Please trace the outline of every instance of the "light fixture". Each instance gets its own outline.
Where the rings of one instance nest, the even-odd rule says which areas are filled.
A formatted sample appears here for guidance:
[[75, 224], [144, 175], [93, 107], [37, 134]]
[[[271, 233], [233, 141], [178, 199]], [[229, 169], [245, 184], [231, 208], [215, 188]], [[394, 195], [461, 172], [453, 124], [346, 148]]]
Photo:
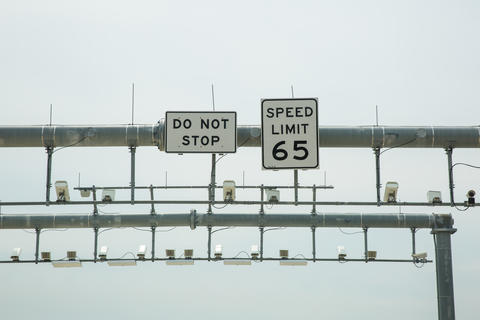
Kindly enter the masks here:
[[371, 261], [376, 259], [377, 253], [377, 251], [367, 251], [367, 259]]
[[11, 256], [12, 261], [19, 261], [19, 259], [21, 252], [21, 248], [13, 248]]
[[338, 259], [340, 260], [344, 260], [346, 257], [347, 256], [346, 251], [344, 246], [337, 246]]
[[170, 259], [175, 259], [175, 250], [173, 249], [166, 249], [165, 252], [166, 252], [166, 256]]
[[281, 260], [280, 263], [281, 266], [306, 266], [308, 262], [305, 260]]
[[289, 250], [279, 250], [279, 252], [280, 258], [284, 259], [288, 259], [289, 252], [287, 251]]
[[75, 251], [67, 251], [67, 259], [70, 260], [76, 260], [77, 256], [77, 252]]
[[474, 205], [475, 203], [475, 196], [476, 192], [473, 190], [469, 190], [467, 193], [467, 204], [470, 205]]
[[225, 180], [223, 183], [223, 197], [225, 202], [230, 202], [235, 200], [235, 181], [231, 180]]
[[185, 249], [184, 251], [184, 255], [185, 259], [191, 259], [193, 258], [194, 250], [192, 249]]
[[57, 197], [57, 202], [66, 202], [70, 201], [69, 193], [68, 189], [68, 185], [66, 181], [57, 181], [55, 182], [55, 186]]
[[192, 259], [168, 259], [170, 260], [166, 260], [166, 265], [192, 265], [194, 264], [194, 260]]
[[113, 189], [103, 189], [102, 194], [102, 201], [105, 202], [110, 202], [114, 201], [115, 197], [115, 190]]
[[226, 259], [228, 260], [224, 260], [224, 265], [251, 265], [251, 260], [245, 259]]
[[220, 259], [222, 256], [222, 246], [221, 244], [217, 244], [215, 247], [215, 251], [214, 254], [216, 259]]
[[106, 260], [108, 251], [108, 247], [106, 246], [102, 246], [100, 249], [99, 253], [98, 257], [99, 255], [100, 260]]
[[47, 262], [51, 261], [51, 252], [41, 252], [41, 256], [42, 260]]
[[80, 267], [82, 266], [82, 263], [80, 261], [76, 260], [61, 260], [57, 261], [52, 261], [52, 263], [53, 267], [60, 268]]
[[258, 245], [252, 245], [251, 248], [251, 258], [254, 259], [258, 259], [259, 255], [259, 250]]
[[129, 259], [125, 260], [111, 260], [107, 261], [107, 264], [110, 266], [136, 266], [136, 261], [133, 259]]
[[140, 245], [138, 249], [137, 254], [138, 259], [143, 260], [145, 260], [145, 255], [147, 250], [147, 246], [142, 244], [143, 245]]
[[439, 191], [428, 191], [427, 194], [427, 199], [429, 203], [442, 203], [441, 194], [441, 192]]
[[397, 182], [387, 182], [385, 188], [384, 202], [391, 203], [395, 203], [396, 201], [398, 188], [399, 186]]
[[80, 193], [81, 197], [86, 198], [90, 196], [91, 192], [89, 189], [80, 189]]
[[270, 189], [265, 189], [267, 201], [270, 202], [278, 202], [280, 199], [280, 191], [276, 189], [272, 188], [268, 188]]
[[418, 253], [412, 254], [412, 257], [416, 260], [423, 260], [427, 258], [427, 252], [420, 252], [422, 253]]

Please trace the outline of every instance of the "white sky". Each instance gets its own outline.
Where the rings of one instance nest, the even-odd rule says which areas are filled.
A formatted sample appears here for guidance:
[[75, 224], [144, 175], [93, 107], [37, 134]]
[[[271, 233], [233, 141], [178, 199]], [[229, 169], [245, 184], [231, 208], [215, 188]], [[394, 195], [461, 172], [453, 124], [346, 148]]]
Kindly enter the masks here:
[[[151, 124], [164, 117], [166, 111], [211, 110], [210, 85], [215, 84], [217, 110], [237, 111], [239, 124], [260, 124], [260, 98], [288, 97], [293, 84], [296, 97], [319, 97], [319, 125], [370, 125], [375, 123], [375, 105], [379, 105], [381, 125], [479, 125], [480, 43], [478, 39], [480, 8], [477, 1], [183, 1], [78, 1], [0, 1], [0, 125], [48, 124], [50, 102], [54, 107], [53, 124], [129, 124], [131, 83], [135, 81], [136, 95], [135, 122]], [[185, 268], [167, 267], [161, 262], [140, 264], [135, 268], [112, 268], [102, 264], [85, 264], [82, 269], [58, 270], [49, 265], [0, 265], [2, 319], [29, 319], [40, 315], [51, 319], [96, 317], [123, 319], [146, 316], [170, 319], [271, 318], [283, 319], [317, 317], [328, 319], [406, 318], [435, 319], [437, 311], [434, 263], [418, 270], [413, 264], [315, 263], [303, 268], [284, 268], [275, 263], [256, 264], [250, 267], [230, 267], [215, 263], [201, 263]], [[301, 184], [323, 184], [323, 172], [327, 170], [327, 183], [336, 186], [334, 190], [319, 192], [318, 200], [375, 201], [374, 157], [370, 149], [320, 149], [320, 170], [299, 172]], [[452, 212], [458, 232], [453, 237], [454, 277], [457, 318], [476, 319], [479, 310], [477, 293], [480, 280], [480, 255], [477, 250], [479, 210], [474, 208], [463, 213], [447, 208], [402, 208], [402, 212], [437, 213]], [[401, 201], [425, 201], [427, 190], [441, 190], [444, 200], [448, 200], [447, 160], [444, 151], [396, 149], [382, 155], [382, 183], [398, 181]], [[129, 154], [127, 148], [69, 148], [54, 154], [53, 180], [68, 180], [73, 201], [81, 198], [73, 189], [81, 172], [82, 185], [129, 185]], [[41, 201], [44, 197], [46, 162], [44, 149], [1, 149], [1, 201]], [[169, 184], [208, 184], [210, 172], [209, 155], [171, 155], [150, 147], [137, 149], [137, 185], [164, 184], [167, 170]], [[261, 148], [243, 148], [219, 161], [217, 183], [234, 178], [240, 184], [245, 170], [247, 184], [291, 184], [293, 173], [261, 171]], [[93, 233], [90, 229], [42, 233], [40, 249], [51, 249], [54, 258], [63, 258], [67, 249], [76, 249], [82, 258], [92, 257]], [[369, 233], [369, 247], [378, 251], [378, 258], [409, 258], [410, 230], [374, 230]], [[291, 255], [311, 253], [310, 230], [290, 229], [266, 233], [265, 256], [277, 256], [280, 248], [290, 249]], [[157, 254], [163, 257], [165, 248], [194, 248], [197, 256], [206, 256], [206, 229], [177, 228], [169, 233], [157, 233]], [[350, 257], [362, 257], [362, 235], [345, 235], [334, 229], [317, 230], [317, 257], [334, 257], [339, 243], [345, 246]], [[109, 245], [111, 256], [118, 256], [150, 241], [149, 233], [127, 229], [102, 232], [99, 245]], [[213, 244], [222, 243], [225, 255], [232, 256], [258, 242], [258, 230], [238, 228], [214, 234]], [[7, 260], [13, 247], [23, 247], [23, 258], [34, 258], [34, 235], [24, 231], [0, 231], [0, 259]], [[463, 167], [455, 167], [455, 197], [462, 202], [469, 188], [479, 191], [480, 171]], [[2, 213], [90, 213], [90, 207], [2, 207]], [[320, 212], [398, 212], [397, 208], [320, 207]], [[417, 249], [434, 257], [433, 244], [428, 230], [418, 231]], [[479, 165], [479, 150], [454, 150], [454, 160]], [[182, 194], [157, 191], [156, 199], [206, 198], [206, 192]], [[103, 212], [149, 212], [149, 206], [106, 206]], [[188, 212], [190, 206], [157, 206], [157, 212]], [[267, 212], [310, 212], [311, 208], [273, 208]], [[218, 212], [257, 212], [259, 208], [237, 207]], [[238, 192], [239, 199], [258, 199], [258, 193]], [[281, 192], [282, 200], [292, 199], [294, 195]], [[304, 192], [300, 199], [309, 200], [312, 194]], [[148, 193], [138, 193], [138, 198], [148, 198]], [[127, 192], [116, 195], [127, 200]], [[207, 208], [196, 206], [199, 213]]]

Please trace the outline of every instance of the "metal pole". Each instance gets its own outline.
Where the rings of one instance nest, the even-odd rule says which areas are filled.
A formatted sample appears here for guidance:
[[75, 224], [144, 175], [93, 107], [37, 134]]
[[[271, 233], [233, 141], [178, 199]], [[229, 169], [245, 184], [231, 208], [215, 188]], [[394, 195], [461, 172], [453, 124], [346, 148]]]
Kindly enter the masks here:
[[294, 196], [295, 206], [298, 205], [298, 171], [296, 168], [294, 171]]
[[95, 227], [94, 230], [94, 262], [95, 264], [97, 260], [97, 256], [98, 240], [98, 227]]
[[151, 207], [151, 213], [152, 215], [156, 214], [154, 205], [153, 200], [154, 202], [154, 193], [153, 186], [151, 183], [149, 190], [150, 188], [150, 197], [152, 202]]
[[363, 228], [364, 234], [364, 247], [365, 253], [364, 251], [365, 257], [365, 261], [367, 264], [368, 260], [368, 237], [367, 239], [368, 228]]
[[155, 260], [155, 233], [156, 233], [155, 231], [156, 227], [154, 226], [151, 227], [152, 236], [152, 240], [151, 257], [151, 261], [154, 262]]
[[46, 191], [46, 198], [47, 206], [49, 205], [50, 199], [51, 178], [52, 163], [53, 147], [50, 147], [50, 146], [46, 148], [48, 158], [47, 159], [47, 172]]
[[415, 238], [416, 228], [411, 228], [412, 238], [412, 259], [416, 260], [415, 259], [414, 256], [416, 253], [416, 240]]
[[263, 261], [263, 253], [264, 249], [263, 251], [264, 241], [264, 227], [261, 227], [259, 228], [260, 232], [260, 261]]
[[452, 157], [453, 149], [452, 147], [449, 147], [445, 149], [445, 150], [447, 154], [448, 164], [449, 185], [450, 196], [450, 200], [451, 206], [454, 206], [454, 190], [453, 192], [454, 187], [453, 176]]
[[374, 150], [375, 157], [376, 171], [376, 188], [377, 202], [377, 206], [380, 206], [381, 198], [380, 191], [381, 187], [380, 178], [380, 149], [379, 147], [375, 147]]
[[443, 218], [443, 222], [447, 222], [440, 226], [436, 226], [432, 231], [434, 239], [436, 259], [436, 272], [437, 288], [438, 310], [438, 320], [451, 320], [455, 319], [454, 300], [453, 274], [452, 263], [451, 240], [451, 234], [455, 233], [456, 229], [452, 228], [452, 221], [451, 216], [436, 216], [437, 221]]
[[211, 261], [211, 241], [212, 227], [210, 226], [208, 226], [208, 261]]
[[35, 258], [35, 264], [38, 264], [39, 253], [39, 249], [40, 233], [40, 229], [38, 228], [35, 229], [36, 235], [36, 241]]
[[212, 154], [211, 169], [211, 179], [209, 187], [209, 200], [210, 202], [208, 208], [208, 213], [212, 213], [212, 204], [215, 200], [215, 193], [216, 181], [215, 183], [216, 177], [216, 154]]
[[260, 188], [261, 195], [260, 199], [261, 199], [260, 211], [259, 212], [262, 216], [264, 213], [264, 203], [263, 205], [264, 199], [264, 190], [263, 183]]
[[131, 205], [134, 205], [135, 197], [135, 159], [136, 147], [134, 146], [132, 146], [128, 149], [130, 149], [131, 157], [131, 180], [130, 184], [131, 190]]
[[316, 187], [314, 183], [312, 190], [313, 192], [313, 201], [314, 203], [312, 209], [312, 214], [316, 214], [316, 203], [315, 205], [316, 199]]
[[312, 252], [313, 262], [317, 261], [316, 260], [316, 242], [315, 237], [316, 229], [315, 227], [311, 227], [312, 233]]
[[94, 209], [93, 214], [94, 216], [98, 215], [98, 210], [96, 202], [97, 201], [96, 194], [96, 189], [94, 184], [92, 187], [92, 193], [94, 204], [93, 203]]

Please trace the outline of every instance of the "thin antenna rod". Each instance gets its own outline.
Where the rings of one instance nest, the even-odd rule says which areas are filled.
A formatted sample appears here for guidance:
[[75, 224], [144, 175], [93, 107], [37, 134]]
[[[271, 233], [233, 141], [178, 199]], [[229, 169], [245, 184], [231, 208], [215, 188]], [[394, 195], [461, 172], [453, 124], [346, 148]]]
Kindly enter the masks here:
[[294, 88], [292, 84], [291, 87], [291, 98], [294, 98]]
[[132, 118], [131, 123], [133, 126], [134, 122], [134, 110], [135, 94], [135, 90], [134, 83], [132, 83], [132, 94], [131, 109], [132, 107], [131, 114], [131, 120]]
[[211, 90], [212, 102], [213, 111], [215, 111], [215, 98], [214, 89], [214, 85], [212, 82], [211, 86]]
[[376, 126], [378, 126], [379, 125], [378, 120], [378, 105], [376, 105]]
[[81, 175], [79, 171], [78, 176], [78, 186], [80, 189], [81, 183]]
[[51, 127], [52, 123], [52, 107], [53, 109], [52, 104], [50, 104], [50, 113], [49, 124]]

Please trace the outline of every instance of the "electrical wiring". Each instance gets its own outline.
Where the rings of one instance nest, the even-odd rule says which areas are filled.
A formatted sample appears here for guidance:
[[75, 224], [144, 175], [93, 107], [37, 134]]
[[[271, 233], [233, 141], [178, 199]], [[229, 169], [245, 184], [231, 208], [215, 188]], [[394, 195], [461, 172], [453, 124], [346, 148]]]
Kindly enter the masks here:
[[457, 162], [459, 163], [456, 163], [452, 165], [452, 170], [455, 166], [460, 165], [461, 165], [469, 167], [476, 169], [480, 169], [480, 166], [477, 166], [466, 163], [461, 162]]
[[220, 210], [226, 208], [224, 207], [228, 206], [228, 203], [223, 206], [221, 207], [218, 207], [212, 204], [212, 208], [213, 207]]
[[[229, 154], [225, 153], [216, 160], [215, 163], [219, 162], [221, 159], [228, 155]], [[248, 138], [241, 144], [236, 148], [239, 148], [241, 147], [250, 140], [250, 137]]]
[[343, 231], [339, 226], [339, 229], [338, 227], [339, 231], [343, 233], [343, 234], [350, 235], [360, 234], [364, 232], [363, 231], [353, 232], [351, 233]]
[[[152, 230], [150, 229], [144, 229], [136, 227], [131, 227], [134, 229], [140, 231], [148, 232], [152, 232]], [[168, 232], [173, 230], [177, 228], [178, 227], [172, 227], [172, 228], [165, 230], [155, 230], [156, 233], [161, 232]]]
[[74, 146], [80, 143], [85, 140], [89, 136], [85, 136], [76, 142], [70, 145], [59, 148], [55, 150], [53, 150], [52, 154], [59, 151], [64, 149], [67, 148]]
[[237, 255], [236, 255], [232, 258], [237, 258], [240, 254], [245, 253], [243, 254], [247, 255], [248, 258], [250, 258], [250, 256], [247, 252], [243, 251], [239, 251], [241, 252], [237, 253]]
[[402, 144], [388, 148], [380, 152], [380, 155], [392, 149], [401, 147], [411, 143], [417, 140], [417, 137], [415, 137], [415, 138], [408, 141]]
[[273, 228], [267, 229], [263, 231], [264, 233], [268, 231], [283, 230], [287, 228], [285, 227], [275, 227], [277, 228]]
[[212, 231], [211, 234], [212, 234], [216, 232], [217, 232], [229, 229], [233, 229], [235, 227], [224, 227], [226, 228], [222, 228]]

